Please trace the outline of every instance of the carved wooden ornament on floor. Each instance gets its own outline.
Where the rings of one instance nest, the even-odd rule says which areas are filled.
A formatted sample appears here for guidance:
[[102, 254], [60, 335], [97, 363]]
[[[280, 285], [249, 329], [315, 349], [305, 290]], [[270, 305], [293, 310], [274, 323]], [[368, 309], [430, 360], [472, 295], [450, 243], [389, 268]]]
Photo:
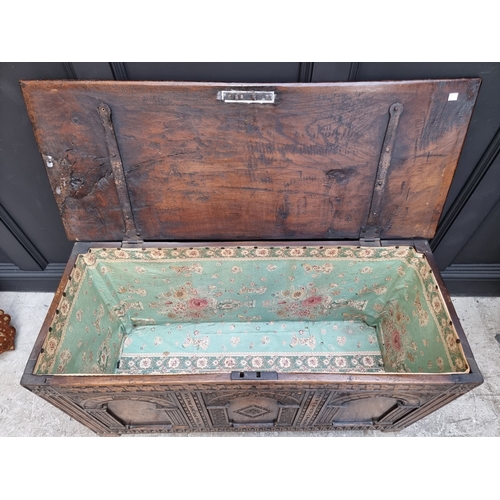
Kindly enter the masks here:
[[0, 354], [8, 350], [14, 350], [14, 339], [16, 332], [15, 328], [10, 325], [11, 317], [2, 310], [0, 308]]

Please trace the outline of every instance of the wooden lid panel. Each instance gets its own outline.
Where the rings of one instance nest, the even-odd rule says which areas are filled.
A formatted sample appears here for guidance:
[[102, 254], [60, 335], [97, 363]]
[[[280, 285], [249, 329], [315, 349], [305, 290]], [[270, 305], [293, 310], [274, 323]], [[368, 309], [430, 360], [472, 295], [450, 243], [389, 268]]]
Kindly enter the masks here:
[[[378, 220], [383, 238], [433, 237], [462, 146], [479, 85], [477, 80], [318, 84], [249, 85], [220, 83], [33, 81], [22, 82], [23, 91], [36, 136], [47, 170], [69, 239], [99, 241], [125, 239], [125, 222], [116, 189], [103, 128], [97, 109], [102, 102], [109, 105], [126, 179], [135, 226], [144, 240], [216, 240], [341, 239], [358, 238], [369, 217], [380, 157], [390, 118], [389, 108], [398, 101], [404, 108], [398, 123]], [[275, 103], [224, 102], [216, 97], [221, 90], [251, 90], [275, 92]]]

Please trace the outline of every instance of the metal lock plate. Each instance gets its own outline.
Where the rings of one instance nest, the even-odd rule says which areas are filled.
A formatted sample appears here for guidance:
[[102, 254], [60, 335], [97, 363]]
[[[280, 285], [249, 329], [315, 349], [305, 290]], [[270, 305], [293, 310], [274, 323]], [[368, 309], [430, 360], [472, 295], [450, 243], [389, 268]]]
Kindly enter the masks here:
[[275, 102], [275, 91], [264, 91], [242, 90], [225, 90], [217, 92], [217, 99], [226, 102], [249, 103], [263, 104]]

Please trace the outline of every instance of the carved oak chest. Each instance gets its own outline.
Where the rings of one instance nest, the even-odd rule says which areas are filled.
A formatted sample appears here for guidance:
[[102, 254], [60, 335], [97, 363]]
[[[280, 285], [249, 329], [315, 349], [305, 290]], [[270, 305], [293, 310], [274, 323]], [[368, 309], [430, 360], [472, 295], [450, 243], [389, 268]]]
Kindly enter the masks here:
[[26, 104], [68, 238], [77, 242], [20, 383], [99, 434], [248, 430], [262, 429], [307, 431], [341, 429], [401, 430], [483, 382], [427, 242], [434, 234], [460, 154], [480, 83], [477, 79], [429, 81], [263, 85], [217, 83], [37, 81], [21, 81]]

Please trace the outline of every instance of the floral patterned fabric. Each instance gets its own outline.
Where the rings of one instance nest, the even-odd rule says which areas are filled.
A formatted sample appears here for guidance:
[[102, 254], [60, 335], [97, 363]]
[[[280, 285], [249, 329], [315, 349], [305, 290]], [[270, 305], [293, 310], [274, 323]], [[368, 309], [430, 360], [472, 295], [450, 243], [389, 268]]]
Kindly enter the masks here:
[[425, 257], [410, 247], [367, 248], [322, 246], [261, 246], [257, 247], [216, 247], [153, 249], [94, 249], [79, 257], [36, 367], [35, 373], [112, 373], [123, 374], [228, 372], [235, 370], [269, 370], [283, 372], [371, 372], [450, 373], [468, 371], [467, 363], [434, 278]]
[[125, 327], [122, 311], [114, 306], [110, 291], [94, 273], [81, 260], [74, 270], [57, 309], [56, 314], [35, 369], [35, 373], [45, 374], [88, 373], [92, 374], [113, 373], [122, 345], [123, 334]]
[[137, 327], [126, 337], [117, 373], [194, 373], [204, 370], [222, 372], [226, 371], [264, 370], [298, 372], [308, 371], [363, 372], [383, 372], [383, 363], [375, 329], [359, 321], [325, 321], [311, 322], [299, 320], [295, 321], [244, 322], [184, 324], [180, 323]]

